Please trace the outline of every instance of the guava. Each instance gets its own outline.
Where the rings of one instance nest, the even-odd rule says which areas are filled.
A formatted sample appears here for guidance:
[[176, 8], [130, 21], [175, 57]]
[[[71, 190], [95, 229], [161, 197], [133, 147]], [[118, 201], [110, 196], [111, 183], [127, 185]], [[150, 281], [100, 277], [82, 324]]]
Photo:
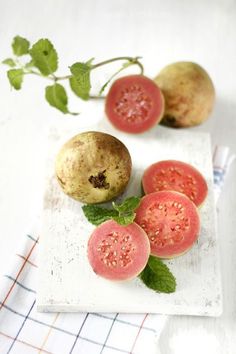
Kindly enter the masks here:
[[145, 194], [147, 194], [158, 191], [167, 190], [171, 190], [179, 192], [184, 194], [187, 196], [198, 206], [202, 204], [206, 197], [208, 192], [208, 187], [205, 179], [199, 171], [194, 167], [187, 163], [181, 161], [173, 160], [164, 160], [153, 164], [146, 169], [142, 178], [142, 184]]
[[197, 209], [194, 203], [187, 197], [183, 194], [173, 191], [162, 191], [149, 194], [143, 197], [139, 206], [136, 210], [136, 215], [135, 222], [142, 227], [147, 234], [150, 242], [152, 255], [162, 258], [172, 258], [183, 254], [191, 248], [198, 237], [200, 229], [200, 221]]
[[120, 130], [129, 133], [142, 133], [156, 125], [160, 121], [163, 116], [164, 110], [164, 98], [160, 89], [154, 81], [142, 75], [130, 75], [117, 79], [111, 87], [107, 95], [105, 105], [105, 111], [108, 118], [113, 125]]
[[161, 124], [173, 127], [188, 127], [198, 125], [204, 122], [209, 116], [212, 111], [215, 99], [215, 90], [211, 79], [206, 71], [202, 67], [195, 63], [189, 62], [176, 62], [165, 67], [154, 80], [160, 86], [165, 98], [165, 112]]
[[132, 279], [142, 272], [146, 265], [150, 254], [150, 245], [148, 237], [142, 228], [135, 223], [130, 224], [127, 226], [120, 225], [113, 220], [109, 220], [98, 226], [93, 232], [88, 241], [88, 259], [91, 266], [96, 274], [110, 280], [116, 281]]
[[124, 144], [116, 138], [108, 134], [94, 131], [89, 131], [77, 135], [72, 138], [63, 145], [56, 158], [55, 170], [57, 179], [63, 191], [69, 196], [79, 201], [86, 203], [101, 203], [113, 199], [122, 193], [126, 187], [130, 179], [132, 164], [130, 155], [128, 150]]

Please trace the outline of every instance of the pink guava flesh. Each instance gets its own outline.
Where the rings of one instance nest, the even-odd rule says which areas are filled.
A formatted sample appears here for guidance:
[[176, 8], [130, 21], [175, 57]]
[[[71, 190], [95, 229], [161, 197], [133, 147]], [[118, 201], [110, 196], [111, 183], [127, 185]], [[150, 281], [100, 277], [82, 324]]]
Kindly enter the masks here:
[[164, 113], [164, 97], [160, 89], [154, 81], [142, 75], [129, 75], [116, 80], [111, 87], [106, 97], [105, 108], [106, 115], [112, 124], [119, 130], [129, 133], [141, 133], [150, 129], [160, 122]]
[[146, 266], [150, 253], [150, 245], [149, 240], [144, 230], [140, 226], [135, 223], [133, 223], [127, 226], [118, 225], [114, 220], [109, 220], [98, 226], [91, 235], [88, 244], [88, 256], [89, 262], [95, 273], [107, 279], [115, 281], [126, 280], [136, 277]]
[[142, 180], [142, 184], [145, 194], [153, 193], [153, 192], [165, 190], [171, 190], [179, 192], [184, 194], [198, 206], [203, 203], [207, 195], [208, 191], [208, 187], [206, 181], [200, 172], [194, 167], [185, 162], [174, 160], [164, 160], [153, 164], [145, 170]]
[[136, 215], [135, 222], [143, 228], [147, 234], [151, 245], [151, 254], [161, 258], [172, 258], [182, 254], [192, 247], [192, 246], [198, 237], [200, 229], [200, 221], [197, 209], [194, 203], [189, 200], [186, 196], [180, 193], [172, 191], [162, 191], [149, 194], [143, 197], [139, 206], [136, 211]]

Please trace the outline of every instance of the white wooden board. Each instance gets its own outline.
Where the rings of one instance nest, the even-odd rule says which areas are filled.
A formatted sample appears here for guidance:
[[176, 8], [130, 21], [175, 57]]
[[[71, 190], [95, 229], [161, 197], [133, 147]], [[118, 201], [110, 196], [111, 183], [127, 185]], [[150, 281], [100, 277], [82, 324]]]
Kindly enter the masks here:
[[[40, 256], [39, 278], [37, 302], [39, 311], [48, 312], [52, 311], [67, 312], [85, 311], [96, 312], [113, 312], [179, 314], [219, 316], [222, 311], [222, 302], [220, 273], [213, 188], [210, 138], [208, 134], [174, 130], [168, 129], [160, 126], [150, 132], [137, 136], [120, 133], [107, 126], [99, 126], [79, 130], [75, 128], [52, 130], [50, 134], [49, 157], [47, 163], [47, 175], [45, 189], [42, 229], [40, 244], [41, 249]], [[199, 169], [207, 180], [209, 191], [207, 199], [200, 210], [201, 224], [201, 232], [198, 241], [188, 253], [175, 259], [166, 262], [177, 278], [177, 291], [172, 294], [159, 294], [145, 287], [138, 278], [127, 282], [112, 282], [97, 276], [92, 270], [87, 259], [87, 240], [94, 227], [86, 221], [81, 209], [81, 204], [66, 196], [61, 190], [54, 176], [54, 159], [59, 148], [67, 139], [84, 130], [97, 130], [109, 132], [117, 137], [126, 144], [131, 154], [133, 162], [133, 171], [130, 183], [125, 193], [128, 196], [140, 194], [140, 181], [144, 169], [152, 163], [164, 159], [177, 159], [190, 163]]]

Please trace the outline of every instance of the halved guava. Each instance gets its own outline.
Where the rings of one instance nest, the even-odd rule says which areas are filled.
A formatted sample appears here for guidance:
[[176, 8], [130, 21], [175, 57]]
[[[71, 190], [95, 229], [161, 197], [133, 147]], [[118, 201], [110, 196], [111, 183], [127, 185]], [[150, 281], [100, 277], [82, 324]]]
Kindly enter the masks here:
[[172, 191], [162, 191], [149, 194], [143, 197], [139, 206], [136, 210], [136, 215], [135, 222], [141, 226], [147, 234], [151, 245], [151, 254], [161, 258], [172, 258], [181, 255], [191, 248], [198, 237], [200, 229], [200, 221], [197, 209], [194, 203], [186, 196], [180, 193]]
[[95, 273], [107, 279], [115, 281], [132, 279], [138, 275], [146, 267], [150, 253], [150, 245], [149, 240], [144, 230], [140, 226], [135, 223], [125, 226], [120, 225], [112, 220], [110, 220], [103, 223], [96, 228], [90, 237], [88, 244], [88, 259]]
[[145, 170], [142, 180], [142, 184], [145, 194], [147, 194], [158, 191], [167, 190], [171, 190], [179, 192], [184, 194], [187, 196], [198, 206], [203, 203], [207, 195], [208, 187], [206, 181], [200, 172], [194, 167], [188, 164], [181, 161], [173, 160], [164, 160], [153, 164]]
[[131, 75], [120, 78], [113, 83], [107, 95], [105, 105], [105, 111], [108, 118], [115, 127], [122, 131], [130, 133], [141, 133], [153, 127], [162, 119], [164, 112], [164, 97], [160, 89], [154, 81], [142, 75]]

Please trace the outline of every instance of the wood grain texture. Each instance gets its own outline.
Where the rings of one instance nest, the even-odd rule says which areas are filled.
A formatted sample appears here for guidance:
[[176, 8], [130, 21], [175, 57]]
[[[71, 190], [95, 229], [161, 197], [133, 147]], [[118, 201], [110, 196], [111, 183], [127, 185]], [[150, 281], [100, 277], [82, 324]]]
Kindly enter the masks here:
[[198, 133], [174, 132], [162, 127], [158, 127], [158, 140], [154, 131], [139, 136], [135, 136], [119, 133], [101, 122], [100, 126], [94, 127], [93, 130], [109, 131], [125, 143], [130, 152], [133, 162], [133, 171], [131, 180], [127, 189], [122, 197], [141, 194], [141, 179], [144, 169], [154, 162], [165, 159], [178, 159], [189, 163], [198, 168], [205, 177], [207, 181], [209, 189], [207, 200], [200, 209], [201, 229], [198, 241], [188, 253], [174, 260], [166, 261], [177, 280], [177, 291], [173, 295], [158, 294], [144, 286], [138, 278], [130, 282], [118, 283], [107, 281], [96, 275], [92, 270], [87, 259], [87, 240], [94, 227], [89, 224], [82, 213], [81, 204], [71, 199], [62, 192], [54, 176], [54, 158], [56, 149], [65, 136], [78, 134], [75, 130], [59, 133], [55, 141], [55, 132], [49, 137], [51, 141], [50, 148], [54, 155], [48, 159], [47, 168], [48, 176], [46, 184], [41, 242], [41, 256], [39, 272], [38, 307], [39, 311], [82, 311], [105, 312], [143, 312], [173, 314], [206, 315], [216, 316], [221, 314], [222, 304], [219, 264], [219, 256], [216, 231], [215, 209], [212, 182], [212, 168], [210, 139], [208, 134]]

